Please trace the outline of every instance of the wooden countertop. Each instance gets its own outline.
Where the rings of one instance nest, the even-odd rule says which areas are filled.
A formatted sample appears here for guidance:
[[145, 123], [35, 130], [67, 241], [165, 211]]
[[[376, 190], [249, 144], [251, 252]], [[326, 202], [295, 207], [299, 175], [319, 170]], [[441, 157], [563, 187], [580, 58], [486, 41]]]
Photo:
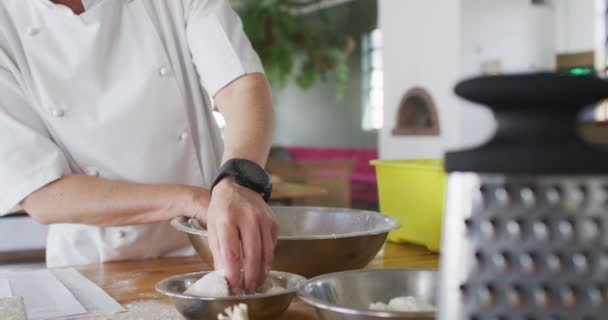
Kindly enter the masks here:
[[[167, 298], [156, 292], [154, 287], [157, 282], [169, 276], [211, 269], [205, 264], [197, 257], [183, 257], [138, 261], [117, 262], [76, 267], [81, 273], [104, 289], [115, 299], [122, 304], [143, 300], [157, 299], [169, 302]], [[375, 259], [370, 263], [369, 268], [414, 268], [437, 269], [438, 265], [438, 255], [430, 252], [424, 248], [415, 245], [387, 243]], [[297, 320], [318, 320], [313, 309], [296, 299], [282, 319]]]
[[323, 196], [328, 194], [328, 190], [320, 186], [313, 185], [292, 183], [286, 182], [278, 182], [273, 184], [273, 191], [271, 195], [271, 200], [276, 201], [276, 200], [295, 199], [307, 198], [314, 197]]

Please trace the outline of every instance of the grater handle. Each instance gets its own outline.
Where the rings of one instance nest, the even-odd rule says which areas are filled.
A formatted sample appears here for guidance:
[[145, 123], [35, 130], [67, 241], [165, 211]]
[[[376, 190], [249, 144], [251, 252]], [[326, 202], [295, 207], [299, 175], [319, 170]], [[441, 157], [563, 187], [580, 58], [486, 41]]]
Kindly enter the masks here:
[[467, 80], [458, 84], [455, 89], [456, 94], [473, 102], [486, 105], [494, 112], [498, 123], [496, 135], [484, 145], [470, 150], [446, 153], [446, 171], [451, 172], [461, 171], [470, 172], [524, 174], [585, 174], [608, 173], [608, 153], [588, 144], [580, 137], [577, 127], [577, 116], [584, 107], [608, 97], [608, 81], [593, 77], [579, 77], [554, 73], [535, 73], [481, 77]]

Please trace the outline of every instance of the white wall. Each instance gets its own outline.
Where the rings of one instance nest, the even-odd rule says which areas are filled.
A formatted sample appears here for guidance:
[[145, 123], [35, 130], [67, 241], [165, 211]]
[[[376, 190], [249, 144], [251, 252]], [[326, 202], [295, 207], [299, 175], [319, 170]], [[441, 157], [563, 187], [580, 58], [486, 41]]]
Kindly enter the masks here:
[[[553, 7], [549, 5], [540, 6], [531, 4], [530, 0], [462, 0], [462, 27], [461, 31], [462, 47], [462, 78], [481, 75], [484, 62], [495, 60], [500, 62], [501, 72], [506, 73], [513, 73], [540, 70], [554, 70], [556, 50], [555, 11]], [[494, 134], [496, 124], [494, 118], [489, 110], [463, 101], [461, 114], [462, 128], [460, 147], [471, 147], [482, 143]]]
[[[569, 37], [567, 41], [559, 38], [557, 25], [566, 19], [570, 25], [584, 20], [594, 20], [594, 0], [580, 0], [580, 4], [575, 6], [579, 0], [553, 0], [542, 6], [533, 5], [530, 0], [407, 0], [380, 0], [380, 24], [384, 34], [385, 84], [385, 126], [380, 135], [380, 150], [382, 158], [412, 158], [441, 157], [446, 150], [478, 145], [493, 135], [496, 125], [492, 114], [483, 107], [473, 105], [455, 97], [452, 88], [461, 79], [482, 74], [484, 62], [500, 60], [500, 72], [509, 73], [555, 69], [557, 49], [559, 45], [572, 47], [576, 42]], [[399, 101], [409, 87], [421, 85], [430, 90], [438, 105], [442, 135], [438, 138], [392, 137], [390, 133], [393, 128]], [[587, 33], [584, 43], [593, 49], [594, 29], [589, 32], [589, 26], [585, 26], [585, 31], [572, 31]], [[568, 5], [567, 15], [561, 10]]]
[[556, 14], [557, 46], [558, 53], [572, 53], [595, 50], [595, 38], [594, 36], [596, 28], [596, 0], [553, 0]]
[[[460, 123], [459, 114], [459, 100], [452, 94], [454, 85], [460, 77], [460, 0], [379, 0], [380, 24], [383, 34], [384, 48], [383, 52], [384, 66], [385, 106], [385, 124], [380, 133], [380, 156], [385, 159], [398, 158], [429, 158], [442, 157], [445, 147], [459, 142]], [[421, 138], [411, 137], [392, 137], [391, 132], [394, 127], [399, 103], [406, 91], [415, 86], [422, 86], [429, 91], [438, 107], [441, 136]]]
[[462, 0], [462, 41], [463, 75], [468, 76], [481, 74], [481, 66], [484, 61], [496, 59], [500, 60], [502, 72], [509, 73], [536, 70], [553, 70], [555, 66], [555, 26], [554, 9], [548, 5], [544, 6], [532, 5], [530, 0]]
[[275, 145], [327, 146], [376, 148], [378, 144], [378, 131], [363, 131], [361, 125], [362, 116], [361, 75], [361, 59], [359, 55], [355, 55], [350, 59], [351, 75], [349, 93], [344, 101], [338, 103], [335, 98], [336, 89], [335, 81], [331, 80], [327, 82], [318, 82], [316, 86], [308, 91], [303, 91], [293, 82], [283, 91], [277, 93], [275, 99], [277, 119], [277, 126], [274, 139]]

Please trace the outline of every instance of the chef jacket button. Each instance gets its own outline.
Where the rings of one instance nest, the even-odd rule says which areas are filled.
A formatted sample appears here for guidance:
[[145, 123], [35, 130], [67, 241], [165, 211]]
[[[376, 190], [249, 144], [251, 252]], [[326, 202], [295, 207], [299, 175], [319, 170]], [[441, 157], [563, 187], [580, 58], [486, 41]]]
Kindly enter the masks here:
[[186, 141], [189, 137], [189, 134], [186, 132], [181, 133], [178, 137], [178, 141], [182, 142]]
[[127, 234], [127, 232], [123, 230], [120, 230], [118, 233], [118, 237], [119, 239], [123, 239], [126, 238]]
[[162, 77], [166, 77], [170, 75], [171, 71], [168, 67], [164, 66], [159, 69], [159, 73]]
[[89, 167], [84, 170], [85, 174], [92, 177], [99, 177], [99, 170], [97, 168], [93, 167]]
[[61, 118], [65, 116], [65, 110], [60, 108], [57, 108], [52, 110], [52, 114], [54, 117]]
[[41, 28], [37, 27], [33, 26], [35, 27], [30, 27], [27, 31], [28, 35], [33, 36], [35, 36], [39, 34], [41, 30], [39, 29]]

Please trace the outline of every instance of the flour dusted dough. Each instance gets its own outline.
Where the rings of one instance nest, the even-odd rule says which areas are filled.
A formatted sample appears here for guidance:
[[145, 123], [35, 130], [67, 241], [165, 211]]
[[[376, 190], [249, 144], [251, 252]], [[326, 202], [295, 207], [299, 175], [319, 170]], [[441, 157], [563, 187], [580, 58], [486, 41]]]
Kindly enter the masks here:
[[204, 297], [226, 297], [230, 295], [229, 286], [225, 278], [224, 272], [218, 271], [214, 271], [204, 276], [189, 287], [184, 293], [186, 294]]
[[27, 320], [27, 316], [25, 306], [23, 300], [23, 298], [19, 297], [11, 297], [9, 298], [4, 298], [0, 299], [0, 319], [5, 320]]
[[[226, 297], [230, 296], [230, 289], [225, 277], [224, 271], [214, 271], [209, 273], [193, 284], [184, 292], [185, 294], [203, 297]], [[267, 278], [265, 282], [257, 290], [256, 294], [277, 294], [282, 292], [286, 289], [278, 285], [271, 279]]]
[[386, 311], [409, 312], [433, 312], [437, 309], [432, 305], [420, 299], [413, 297], [409, 296], [407, 297], [398, 297], [393, 299], [387, 304], [380, 302], [372, 303], [368, 309], [376, 311]]
[[248, 313], [248, 308], [246, 304], [240, 304], [235, 306], [227, 308], [225, 311], [225, 315], [223, 314], [218, 315], [218, 320], [249, 320]]

